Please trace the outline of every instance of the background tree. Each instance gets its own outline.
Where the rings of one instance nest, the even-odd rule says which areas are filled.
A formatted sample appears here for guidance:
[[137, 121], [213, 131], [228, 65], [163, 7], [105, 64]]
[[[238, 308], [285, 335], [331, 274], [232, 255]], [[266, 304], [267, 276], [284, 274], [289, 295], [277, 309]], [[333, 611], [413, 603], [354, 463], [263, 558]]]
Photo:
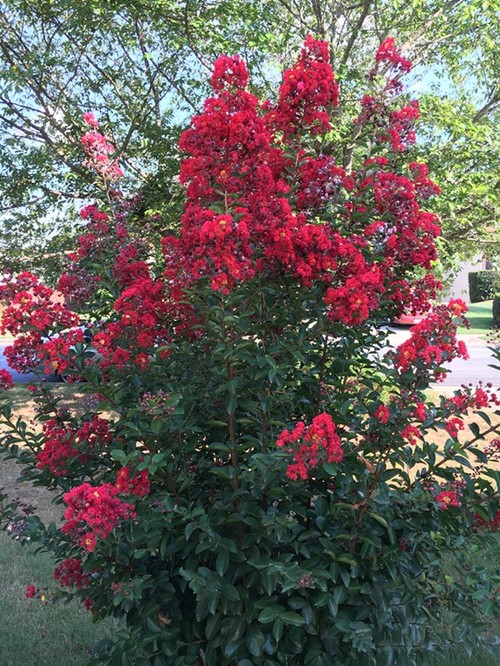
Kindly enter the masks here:
[[[390, 33], [403, 45], [403, 54], [415, 61], [414, 84], [421, 101], [421, 141], [414, 147], [416, 160], [424, 154], [443, 191], [436, 209], [445, 224], [442, 259], [447, 265], [454, 259], [486, 252], [493, 257], [498, 251], [498, 192], [495, 168], [499, 158], [494, 128], [499, 109], [496, 0], [383, 1], [341, 2], [306, 0], [249, 0], [245, 2], [203, 0], [91, 1], [83, 4], [70, 0], [35, 2], [31, 0], [5, 0], [0, 4], [1, 58], [0, 73], [0, 177], [3, 268], [52, 266], [73, 243], [79, 201], [98, 194], [81, 162], [81, 113], [92, 109], [104, 127], [113, 127], [112, 139], [126, 175], [126, 187], [142, 189], [141, 210], [166, 215], [170, 224], [176, 224], [183, 194], [172, 179], [178, 168], [176, 141], [190, 114], [199, 110], [207, 89], [204, 82], [217, 53], [239, 53], [247, 60], [260, 94], [275, 98], [280, 71], [308, 32], [332, 42], [332, 63], [346, 103], [326, 146], [317, 149], [330, 152], [347, 168], [364, 155], [348, 133], [349, 122], [359, 111], [359, 101], [354, 92], [376, 48]], [[419, 79], [419, 64], [424, 63], [434, 74]]]

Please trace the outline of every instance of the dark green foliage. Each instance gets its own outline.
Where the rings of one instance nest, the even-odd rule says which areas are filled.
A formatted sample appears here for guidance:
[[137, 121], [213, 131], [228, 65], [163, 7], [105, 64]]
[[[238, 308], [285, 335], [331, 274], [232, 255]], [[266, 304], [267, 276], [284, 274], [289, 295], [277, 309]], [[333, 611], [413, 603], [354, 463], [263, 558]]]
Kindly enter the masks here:
[[469, 287], [469, 295], [471, 303], [474, 303], [492, 299], [500, 288], [500, 272], [491, 270], [483, 270], [481, 271], [470, 272], [468, 275]]
[[494, 297], [492, 307], [493, 321], [494, 325], [500, 327], [500, 293], [499, 293]]

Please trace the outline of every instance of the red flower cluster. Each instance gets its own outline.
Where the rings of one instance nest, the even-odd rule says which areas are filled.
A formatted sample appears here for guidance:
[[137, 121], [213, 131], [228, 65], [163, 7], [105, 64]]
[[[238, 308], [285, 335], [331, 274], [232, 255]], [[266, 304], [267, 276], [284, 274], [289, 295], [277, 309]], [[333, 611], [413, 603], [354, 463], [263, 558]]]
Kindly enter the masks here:
[[451, 417], [453, 418], [448, 419], [445, 425], [445, 429], [449, 435], [453, 438], [457, 438], [458, 432], [464, 429], [465, 427], [464, 421], [462, 419], [455, 417]]
[[381, 423], [383, 424], [387, 423], [389, 419], [391, 414], [389, 409], [387, 406], [383, 405], [379, 405], [376, 410], [374, 415], [376, 419]]
[[439, 508], [443, 510], [448, 510], [449, 507], [460, 507], [461, 505], [458, 497], [456, 492], [451, 490], [445, 490], [436, 495], [435, 499], [438, 504]]
[[[395, 359], [395, 365], [402, 373], [411, 368], [415, 371], [420, 368], [431, 370], [458, 357], [466, 359], [468, 355], [464, 342], [456, 339], [457, 326], [454, 321], [453, 316], [462, 316], [467, 309], [465, 303], [458, 299], [450, 301], [447, 305], [436, 306], [432, 312], [420, 323], [414, 326], [411, 331], [411, 337], [397, 348]], [[438, 380], [443, 378], [444, 373], [434, 371], [434, 376]]]
[[421, 422], [425, 421], [427, 417], [427, 409], [424, 403], [418, 402], [416, 404], [412, 414], [412, 417]]
[[466, 414], [471, 409], [480, 409], [491, 406], [489, 404], [495, 404], [494, 396], [486, 390], [482, 388], [477, 388], [474, 392], [470, 389], [462, 390], [456, 395], [446, 400], [445, 405], [446, 410], [450, 413]]
[[409, 72], [412, 67], [412, 62], [402, 57], [395, 45], [395, 41], [393, 37], [387, 37], [377, 50], [375, 56], [376, 63], [386, 62], [390, 63], [394, 68], [404, 72]]
[[68, 310], [66, 306], [58, 301], [58, 297], [54, 290], [40, 283], [36, 276], [27, 272], [23, 272], [15, 279], [11, 279], [0, 286], [0, 300], [8, 304], [2, 315], [0, 333], [8, 332], [14, 336], [30, 331], [30, 335], [34, 338], [77, 325], [79, 321], [77, 315]]
[[105, 539], [121, 520], [134, 518], [136, 514], [133, 505], [122, 501], [115, 496], [120, 492], [114, 485], [107, 483], [97, 486], [91, 486], [88, 482], [72, 489], [62, 497], [67, 507], [64, 517], [67, 521], [61, 529], [65, 533], [69, 534], [78, 541], [79, 545], [90, 552], [94, 550], [98, 538]]
[[11, 373], [4, 369], [0, 369], [0, 391], [6, 390], [13, 387], [13, 382]]
[[410, 445], [416, 446], [418, 442], [418, 438], [422, 437], [420, 430], [416, 427], [411, 425], [407, 425], [401, 433], [401, 437], [406, 440], [407, 440]]
[[314, 469], [320, 462], [341, 462], [343, 455], [340, 439], [335, 431], [336, 427], [330, 415], [323, 413], [313, 418], [311, 425], [307, 427], [303, 422], [299, 422], [291, 432], [284, 430], [277, 439], [276, 444], [279, 448], [284, 448], [294, 457], [294, 463], [289, 465], [286, 472], [288, 477], [293, 480], [302, 479], [307, 479], [308, 471]]
[[108, 446], [112, 439], [112, 434], [109, 429], [109, 423], [95, 414], [91, 420], [83, 423], [80, 428], [72, 427], [61, 419], [50, 419], [44, 423], [43, 428], [45, 437], [43, 449], [36, 454], [37, 468], [47, 469], [55, 476], [62, 476], [68, 474], [68, 465], [72, 460], [87, 461], [90, 455]]
[[49, 374], [55, 372], [61, 373], [73, 366], [74, 356], [75, 356], [74, 345], [84, 343], [83, 331], [78, 328], [57, 336], [41, 344], [38, 348], [37, 355], [40, 362], [44, 362], [45, 368], [45, 372]]
[[285, 72], [276, 107], [269, 112], [266, 120], [272, 128], [283, 132], [285, 136], [294, 135], [298, 133], [310, 132], [314, 134], [322, 133], [330, 129], [329, 116], [328, 112], [330, 108], [338, 105], [338, 86], [335, 80], [329, 61], [329, 49], [327, 43], [315, 40], [310, 34], [306, 39], [297, 63], [290, 69]]
[[28, 598], [34, 598], [37, 594], [37, 590], [35, 585], [27, 585], [25, 593], [25, 597]]
[[[339, 287], [329, 287], [325, 294], [325, 303], [328, 307], [327, 313], [329, 318], [334, 321], [340, 321], [348, 325], [362, 324], [369, 316], [371, 311], [377, 308], [379, 295], [385, 291], [383, 274], [379, 266], [373, 266], [369, 267], [365, 265], [364, 270], [353, 276], [346, 279], [344, 285]], [[361, 253], [358, 258], [362, 259]]]
[[120, 494], [128, 494], [143, 497], [150, 493], [149, 475], [148, 470], [142, 470], [133, 474], [133, 470], [127, 466], [123, 466], [117, 474], [115, 485], [116, 488]]
[[80, 590], [89, 587], [91, 580], [89, 576], [83, 572], [82, 562], [80, 559], [72, 558], [67, 558], [56, 567], [53, 576], [60, 586], [71, 587], [75, 587]]
[[61, 298], [51, 289], [40, 283], [37, 277], [30, 273], [24, 271], [15, 280], [11, 279], [0, 286], [0, 301], [6, 302], [7, 306], [3, 312], [0, 328], [1, 333], [8, 332], [17, 337], [13, 344], [5, 348], [5, 354], [10, 366], [19, 372], [31, 371], [40, 361], [43, 355], [44, 338], [50, 338], [61, 330], [79, 325], [79, 317], [60, 302]]
[[136, 366], [145, 369], [150, 361], [144, 350], [152, 349], [155, 343], [166, 344], [169, 340], [169, 333], [165, 326], [167, 315], [172, 311], [165, 293], [163, 282], [149, 277], [137, 278], [129, 287], [124, 289], [114, 304], [115, 311], [120, 315], [119, 320], [110, 323], [102, 327], [101, 331], [94, 336], [93, 344], [102, 357], [100, 364], [103, 369], [113, 365], [121, 370], [131, 362], [135, 362]]
[[211, 83], [213, 90], [218, 92], [226, 90], [232, 91], [234, 89], [244, 89], [248, 82], [248, 73], [245, 64], [238, 55], [233, 56], [221, 55], [215, 63], [211, 79]]
[[[162, 281], [151, 277], [141, 246], [129, 239], [125, 222], [128, 212], [119, 213], [116, 199], [113, 222], [93, 204], [84, 209], [81, 216], [89, 222], [87, 232], [81, 236], [71, 269], [61, 280], [60, 287], [75, 300], [98, 286], [85, 264], [89, 257], [100, 257], [113, 265], [113, 274], [122, 291], [113, 308], [119, 316], [96, 335], [93, 342], [102, 356], [102, 366], [144, 370], [150, 362], [148, 352], [154, 344], [168, 344], [172, 335], [193, 334], [193, 326], [200, 323], [187, 302], [187, 293], [198, 280], [208, 279], [213, 289], [225, 293], [235, 285], [265, 272], [286, 270], [305, 285], [323, 284], [328, 318], [350, 325], [362, 324], [378, 307], [382, 298], [422, 306], [437, 287], [424, 278], [414, 292], [401, 275], [419, 265], [428, 269], [436, 256], [434, 238], [440, 232], [436, 217], [419, 209], [419, 202], [430, 194], [433, 186], [423, 165], [413, 164], [408, 179], [392, 173], [387, 158], [369, 159], [361, 171], [348, 176], [329, 156], [311, 153], [304, 147], [297, 148], [297, 161], [290, 160], [287, 142], [293, 144], [297, 133], [325, 131], [329, 126], [328, 112], [338, 101], [338, 88], [329, 64], [328, 45], [308, 37], [296, 65], [286, 72], [277, 104], [260, 106], [257, 98], [244, 90], [249, 77], [244, 63], [238, 56], [223, 56], [216, 61], [211, 84], [217, 96], [206, 100], [203, 113], [195, 117], [178, 144], [187, 154], [181, 165], [180, 182], [186, 186], [187, 201], [181, 223], [180, 237], [168, 236], [162, 239], [165, 269]], [[413, 112], [384, 110], [387, 125], [406, 126]], [[334, 209], [341, 223], [319, 223], [313, 216], [325, 212], [329, 218]], [[373, 222], [373, 205], [346, 203], [346, 191], [359, 201], [374, 202], [379, 221]]]

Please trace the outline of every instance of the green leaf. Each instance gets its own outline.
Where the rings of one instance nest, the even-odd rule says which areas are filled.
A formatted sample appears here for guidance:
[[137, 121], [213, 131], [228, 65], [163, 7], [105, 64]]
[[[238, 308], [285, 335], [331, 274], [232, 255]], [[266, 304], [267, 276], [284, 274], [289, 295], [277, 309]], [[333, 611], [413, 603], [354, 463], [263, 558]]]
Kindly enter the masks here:
[[221, 616], [218, 612], [208, 618], [206, 625], [205, 632], [206, 636], [208, 640], [212, 640], [219, 633], [221, 622]]
[[277, 606], [271, 606], [262, 610], [258, 617], [258, 621], [264, 624], [267, 624], [274, 621], [280, 614], [281, 608]]
[[265, 637], [262, 631], [257, 627], [250, 627], [247, 633], [246, 642], [248, 649], [253, 656], [258, 657], [262, 657], [265, 640]]
[[284, 627], [285, 626], [283, 620], [280, 618], [276, 618], [273, 625], [273, 636], [278, 643], [281, 639], [283, 635]]
[[305, 624], [304, 618], [300, 615], [291, 611], [279, 612], [279, 617], [285, 624], [295, 626], [301, 626]]
[[218, 555], [216, 561], [216, 570], [218, 574], [222, 577], [224, 576], [228, 568], [229, 564], [229, 553], [226, 551], [221, 551]]
[[127, 454], [123, 450], [119, 449], [114, 449], [110, 451], [110, 457], [114, 460], [118, 462], [123, 461], [127, 458]]

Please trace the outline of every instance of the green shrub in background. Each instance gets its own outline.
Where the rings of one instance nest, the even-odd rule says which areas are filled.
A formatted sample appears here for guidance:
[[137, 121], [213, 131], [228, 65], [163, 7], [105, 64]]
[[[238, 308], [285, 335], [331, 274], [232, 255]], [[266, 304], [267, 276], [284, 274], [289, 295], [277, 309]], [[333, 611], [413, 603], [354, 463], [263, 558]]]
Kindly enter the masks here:
[[495, 326], [500, 326], [500, 292], [499, 294], [498, 292], [493, 301], [492, 310], [493, 318], [493, 322]]
[[468, 275], [470, 303], [474, 303], [492, 299], [499, 290], [500, 292], [500, 271], [484, 270], [482, 271], [470, 272]]

